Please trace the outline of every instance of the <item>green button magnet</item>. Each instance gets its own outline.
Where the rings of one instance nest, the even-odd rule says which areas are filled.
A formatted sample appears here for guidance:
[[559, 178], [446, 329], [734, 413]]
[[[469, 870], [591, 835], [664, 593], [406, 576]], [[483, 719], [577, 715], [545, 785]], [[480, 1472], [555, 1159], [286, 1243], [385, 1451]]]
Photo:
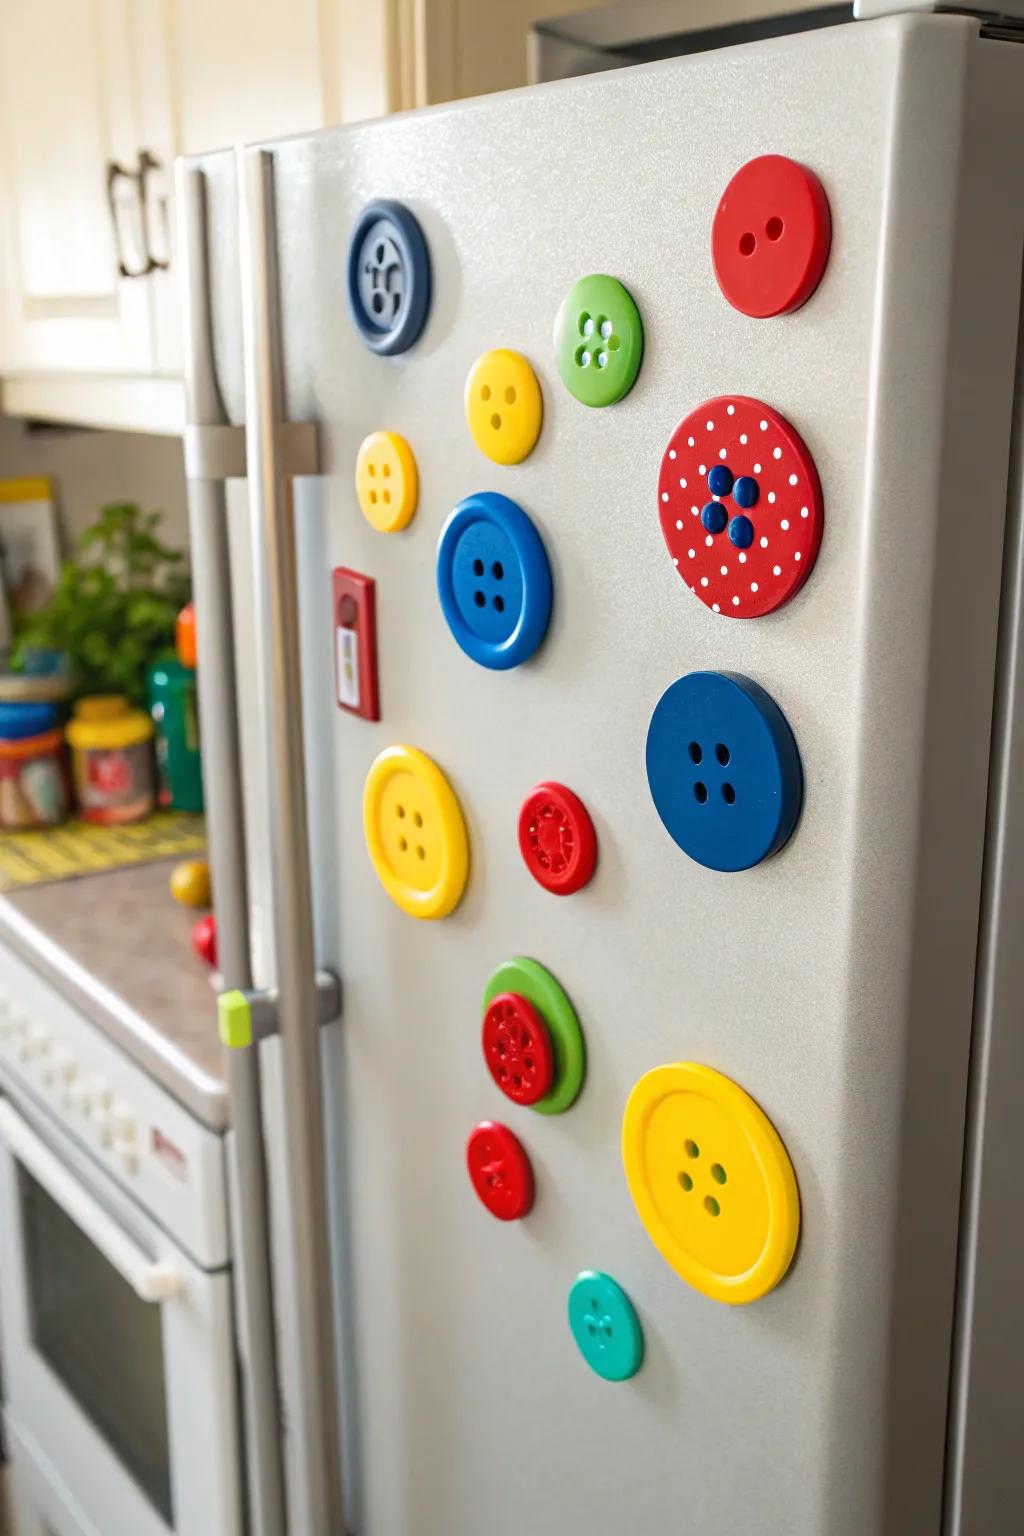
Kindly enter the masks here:
[[560, 1114], [572, 1106], [580, 1091], [584, 1077], [585, 1051], [580, 1024], [572, 1004], [556, 979], [534, 960], [520, 957], [502, 963], [488, 981], [484, 995], [484, 1012], [497, 995], [509, 993], [525, 998], [540, 1014], [549, 1031], [554, 1059], [554, 1078], [549, 1092], [531, 1106], [536, 1111], [548, 1114]]
[[621, 282], [611, 276], [596, 274], [578, 279], [571, 287], [557, 314], [554, 332], [555, 355], [561, 378], [573, 396], [589, 407], [603, 407], [621, 400], [631, 389], [639, 371], [644, 345], [643, 326], [635, 301]]

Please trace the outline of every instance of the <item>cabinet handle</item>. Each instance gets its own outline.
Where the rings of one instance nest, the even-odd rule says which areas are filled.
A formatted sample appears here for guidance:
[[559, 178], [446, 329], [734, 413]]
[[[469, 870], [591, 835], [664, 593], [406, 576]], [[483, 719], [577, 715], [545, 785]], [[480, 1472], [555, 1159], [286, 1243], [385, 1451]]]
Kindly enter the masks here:
[[[107, 196], [113, 226], [119, 274], [125, 278], [142, 278], [154, 271], [168, 269], [169, 259], [153, 256], [150, 222], [150, 204], [147, 182], [150, 175], [162, 169], [162, 164], [146, 149], [139, 152], [137, 169], [133, 172], [115, 160], [107, 164]], [[133, 228], [135, 259], [130, 265], [125, 252], [124, 225], [129, 202], [134, 211]], [[163, 223], [163, 248], [169, 249], [169, 237], [166, 195], [160, 199]], [[119, 197], [118, 189], [123, 182], [130, 188], [127, 199]]]
[[[148, 179], [153, 173], [163, 171], [162, 163], [146, 149], [139, 152], [139, 166], [137, 175], [142, 216], [143, 235], [148, 262], [146, 272], [167, 270], [170, 264], [169, 255], [160, 257], [154, 255], [154, 245], [150, 223], [151, 201], [148, 189]], [[162, 230], [162, 251], [170, 253], [170, 237], [167, 195], [165, 191], [157, 196]]]
[[148, 256], [145, 249], [146, 239], [141, 217], [137, 229], [138, 238], [135, 252], [139, 257], [137, 262], [130, 266], [127, 261], [123, 236], [125, 202], [118, 195], [119, 185], [126, 181], [133, 190], [129, 195], [137, 202], [138, 197], [139, 177], [114, 160], [107, 164], [107, 194], [114, 235], [119, 274], [125, 278], [138, 278], [146, 275], [149, 271]]

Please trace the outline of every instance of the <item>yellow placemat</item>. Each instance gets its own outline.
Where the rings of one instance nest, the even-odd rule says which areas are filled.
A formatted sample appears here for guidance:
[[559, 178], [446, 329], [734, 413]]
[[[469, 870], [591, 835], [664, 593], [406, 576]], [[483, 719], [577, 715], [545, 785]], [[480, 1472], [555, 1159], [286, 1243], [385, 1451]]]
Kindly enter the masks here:
[[22, 887], [51, 882], [164, 858], [202, 853], [206, 843], [204, 817], [197, 815], [159, 811], [144, 821], [114, 828], [71, 821], [55, 829], [14, 833], [0, 832], [0, 892], [9, 892]]

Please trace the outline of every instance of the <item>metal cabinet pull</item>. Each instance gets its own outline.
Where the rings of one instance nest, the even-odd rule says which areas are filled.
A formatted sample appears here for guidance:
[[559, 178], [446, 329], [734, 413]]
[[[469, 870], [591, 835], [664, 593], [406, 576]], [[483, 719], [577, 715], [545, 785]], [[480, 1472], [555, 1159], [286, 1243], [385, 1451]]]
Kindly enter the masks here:
[[[162, 163], [147, 150], [142, 150], [139, 155], [138, 181], [143, 233], [148, 261], [147, 272], [164, 271], [169, 269], [170, 235], [167, 191], [159, 192], [152, 198], [150, 194], [150, 178], [164, 169]], [[165, 255], [154, 255], [155, 245], [150, 219], [154, 201], [159, 209], [162, 236], [159, 248]]]
[[[113, 226], [119, 274], [125, 278], [142, 278], [157, 270], [167, 270], [169, 258], [154, 256], [151, 226], [151, 206], [148, 183], [153, 173], [162, 170], [162, 163], [146, 149], [139, 152], [137, 168], [133, 172], [115, 160], [107, 164], [107, 197]], [[129, 264], [125, 251], [124, 226], [131, 208], [136, 261]], [[163, 225], [163, 250], [169, 250], [167, 199], [165, 195], [159, 198]], [[128, 188], [127, 197], [119, 196], [119, 190], [126, 183]]]

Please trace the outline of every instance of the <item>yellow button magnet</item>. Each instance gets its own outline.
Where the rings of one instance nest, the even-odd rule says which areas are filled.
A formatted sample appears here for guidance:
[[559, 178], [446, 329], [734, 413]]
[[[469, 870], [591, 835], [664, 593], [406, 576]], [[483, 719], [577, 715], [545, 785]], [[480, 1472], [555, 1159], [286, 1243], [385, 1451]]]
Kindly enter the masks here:
[[799, 1194], [793, 1169], [781, 1139], [759, 1106], [733, 1081], [705, 1065], [684, 1063], [661, 1066], [647, 1073], [635, 1084], [627, 1103], [623, 1125], [623, 1158], [631, 1197], [650, 1237], [668, 1263], [692, 1286], [709, 1297], [734, 1305], [764, 1297], [784, 1276], [794, 1255], [800, 1224]]
[[371, 765], [364, 788], [363, 809], [364, 834], [372, 863], [385, 891], [404, 912], [421, 919], [443, 918], [454, 910], [462, 896], [468, 873], [468, 840], [461, 807], [446, 777], [432, 760], [416, 748], [395, 744], [380, 754]]
[[495, 349], [484, 354], [474, 363], [467, 380], [465, 394], [466, 417], [474, 441], [485, 455], [499, 464], [510, 465], [520, 463], [533, 450], [541, 429], [543, 410], [540, 386], [530, 363], [520, 353], [507, 349]]
[[356, 492], [360, 507], [368, 522], [380, 532], [396, 532], [406, 527], [415, 513], [418, 499], [418, 471], [415, 457], [408, 442], [399, 434], [388, 431], [375, 431], [365, 438], [358, 451], [355, 476]]

